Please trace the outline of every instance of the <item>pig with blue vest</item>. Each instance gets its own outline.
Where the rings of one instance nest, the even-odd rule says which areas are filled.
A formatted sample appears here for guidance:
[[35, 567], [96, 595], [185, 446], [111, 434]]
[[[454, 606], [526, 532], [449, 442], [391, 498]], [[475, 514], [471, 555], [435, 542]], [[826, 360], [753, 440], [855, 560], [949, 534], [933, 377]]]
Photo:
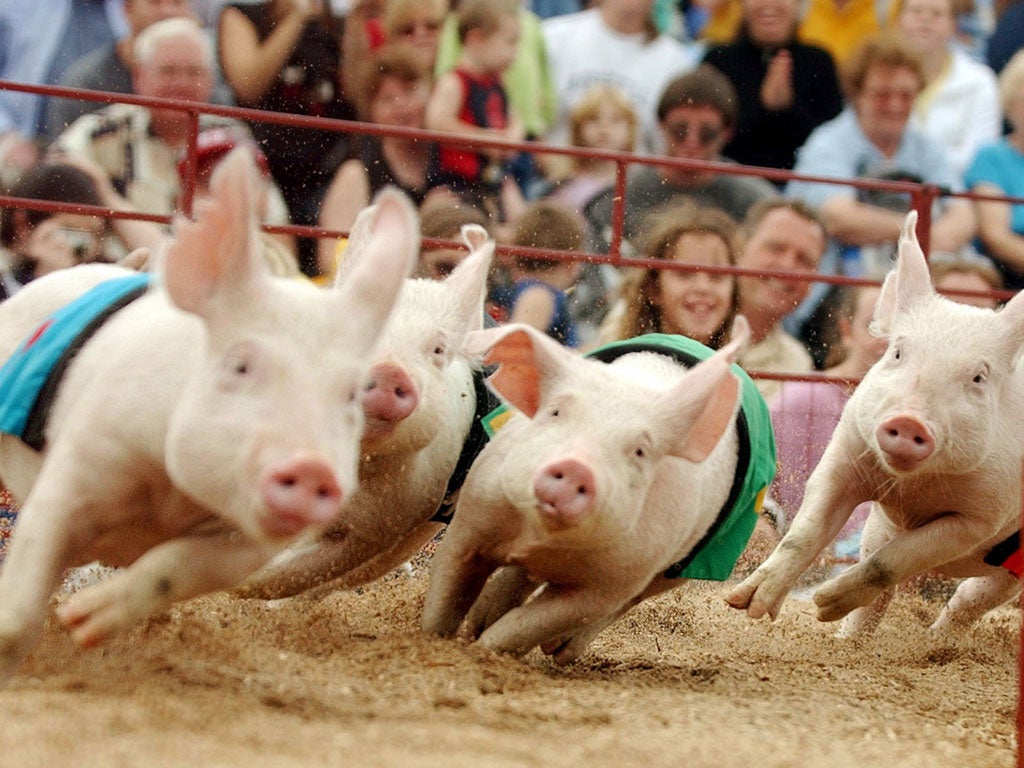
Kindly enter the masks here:
[[98, 561], [117, 568], [108, 576], [72, 594], [57, 606], [57, 617], [80, 645], [91, 646], [179, 600], [237, 585], [298, 537], [318, 534], [336, 522], [355, 491], [364, 418], [361, 402], [373, 350], [404, 280], [414, 266], [419, 242], [416, 211], [400, 192], [382, 191], [356, 238], [367, 251], [354, 272], [332, 290], [305, 281], [270, 277], [261, 258], [255, 209], [256, 169], [251, 153], [239, 148], [226, 158], [213, 178], [211, 198], [198, 204], [196, 221], [178, 220], [152, 279], [111, 265], [85, 265], [37, 279], [0, 307], [0, 429], [0, 478], [22, 504], [0, 580], [0, 681], [8, 678], [37, 641], [47, 615], [48, 603], [67, 568]]

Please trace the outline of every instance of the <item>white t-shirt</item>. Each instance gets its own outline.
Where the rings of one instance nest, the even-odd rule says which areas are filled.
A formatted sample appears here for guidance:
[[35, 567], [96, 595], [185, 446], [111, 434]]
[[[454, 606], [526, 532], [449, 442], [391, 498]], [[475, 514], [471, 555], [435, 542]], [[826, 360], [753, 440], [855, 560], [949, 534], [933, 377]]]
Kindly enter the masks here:
[[558, 16], [544, 20], [542, 26], [551, 76], [558, 103], [558, 112], [554, 126], [547, 137], [548, 141], [558, 144], [568, 144], [567, 120], [569, 111], [590, 87], [598, 83], [607, 83], [618, 87], [635, 103], [640, 119], [641, 131], [638, 137], [637, 151], [661, 150], [661, 140], [657, 129], [656, 108], [665, 86], [675, 77], [693, 69], [700, 59], [697, 52], [674, 38], [663, 34], [648, 42], [643, 34], [626, 35], [615, 32], [603, 23], [598, 8], [577, 13]]
[[960, 50], [953, 48], [950, 66], [938, 78], [927, 86], [917, 98], [912, 116], [912, 124], [945, 148], [957, 174], [961, 178], [981, 145], [995, 142], [1002, 133], [1002, 118], [997, 77], [987, 65], [973, 60]]

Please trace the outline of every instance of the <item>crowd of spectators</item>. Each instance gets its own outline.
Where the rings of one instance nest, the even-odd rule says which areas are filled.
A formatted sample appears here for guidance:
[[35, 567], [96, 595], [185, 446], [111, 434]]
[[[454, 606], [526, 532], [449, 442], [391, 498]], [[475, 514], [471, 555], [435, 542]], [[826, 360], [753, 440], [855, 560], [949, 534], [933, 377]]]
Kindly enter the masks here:
[[[313, 225], [344, 233], [381, 187], [397, 184], [422, 208], [425, 233], [457, 240], [459, 222], [482, 222], [503, 243], [670, 261], [677, 267], [632, 271], [593, 259], [586, 263], [518, 257], [496, 268], [491, 306], [499, 320], [525, 319], [583, 350], [607, 340], [648, 332], [685, 333], [717, 347], [735, 312], [749, 318], [754, 343], [741, 362], [751, 370], [802, 374], [817, 368], [856, 379], [873, 359], [862, 321], [871, 291], [830, 290], [815, 274], [877, 277], [888, 268], [910, 197], [903, 188], [843, 184], [855, 180], [924, 182], [941, 192], [929, 212], [931, 249], [982, 269], [955, 271], [970, 289], [1024, 286], [1024, 206], [1000, 198], [1024, 195], [1024, 3], [1019, 0], [525, 0], [37, 0], [31, 3], [0, 0], [0, 79], [190, 101], [444, 132], [445, 142], [200, 115], [198, 147], [189, 114], [174, 108], [41, 96], [0, 88], [0, 188], [10, 194], [157, 214], [186, 210], [217, 160], [238, 143], [251, 146], [265, 173], [265, 224]], [[7, 209], [0, 216], [0, 289], [5, 297], [43, 272], [91, 260], [113, 260], [168, 236], [164, 226], [150, 222]], [[277, 272], [327, 279], [343, 256], [343, 239], [267, 237], [266, 252]], [[424, 249], [423, 275], [444, 275], [460, 257], [459, 249]], [[617, 153], [595, 158], [521, 151], [532, 142]], [[714, 272], [732, 266], [801, 273], [791, 280]], [[516, 141], [515, 150], [466, 144], [466, 138]], [[619, 200], [616, 157], [633, 157]], [[788, 389], [765, 378], [758, 384], [769, 399]], [[621, 241], [612, 235], [619, 210], [625, 215]], [[811, 177], [787, 181], [780, 170]]]

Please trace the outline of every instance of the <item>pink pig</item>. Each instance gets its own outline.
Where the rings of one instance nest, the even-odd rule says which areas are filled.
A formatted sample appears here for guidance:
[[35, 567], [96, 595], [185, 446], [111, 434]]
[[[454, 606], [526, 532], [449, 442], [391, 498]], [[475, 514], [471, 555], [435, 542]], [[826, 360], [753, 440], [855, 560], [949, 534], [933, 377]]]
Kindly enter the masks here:
[[[67, 567], [97, 561], [124, 568], [71, 596], [58, 607], [58, 617], [80, 644], [90, 646], [175, 601], [237, 584], [298, 536], [332, 525], [354, 491], [363, 418], [360, 399], [373, 346], [418, 252], [416, 211], [400, 192], [382, 192], [358, 234], [367, 250], [364, 267], [333, 291], [300, 280], [271, 278], [261, 259], [253, 198], [255, 165], [246, 150], [236, 150], [219, 168], [212, 185], [213, 199], [200, 205], [196, 223], [179, 220], [152, 288], [113, 314], [78, 348], [57, 388], [39, 451], [12, 434], [0, 435], [0, 473], [22, 505], [0, 582], [0, 680], [5, 680], [36, 641], [44, 622], [48, 600]], [[42, 336], [57, 322], [46, 318], [69, 301], [140, 276], [109, 265], [91, 265], [58, 272], [34, 282], [0, 306], [0, 360], [12, 357], [29, 335]]]
[[[738, 476], [740, 436], [736, 427], [741, 381], [730, 365], [750, 335], [745, 319], [738, 317], [731, 344], [690, 368], [668, 355], [646, 350], [625, 353], [608, 362], [583, 358], [528, 326], [508, 326], [479, 333], [478, 342], [491, 347], [487, 361], [501, 364], [489, 383], [516, 411], [492, 438], [470, 470], [452, 521], [434, 556], [422, 621], [426, 632], [450, 636], [466, 621], [468, 633], [489, 649], [522, 655], [538, 645], [562, 664], [575, 659], [601, 630], [638, 602], [684, 582], [667, 571], [726, 529], [720, 520], [737, 522], [731, 555], [718, 565], [719, 579], [728, 576], [755, 523], [752, 502], [735, 518], [721, 515]], [[771, 455], [759, 491], [774, 473], [774, 449], [764, 404], [747, 378], [759, 406]]]
[[1020, 528], [1024, 398], [1021, 357], [1024, 340], [1024, 294], [1018, 294], [999, 312], [951, 302], [934, 291], [915, 233], [916, 213], [909, 214], [901, 237], [898, 263], [886, 278], [875, 309], [873, 331], [890, 342], [886, 354], [871, 368], [846, 405], [830, 443], [807, 483], [806, 495], [789, 531], [766, 561], [728, 595], [728, 603], [755, 618], [768, 614], [774, 618], [792, 584], [841, 528], [859, 502], [874, 501], [863, 533], [860, 562], [821, 587], [814, 596], [820, 620], [831, 621], [846, 617], [839, 634], [852, 636], [875, 629], [898, 583], [930, 569], [952, 577], [967, 577], [933, 625], [936, 631], [962, 627], [1018, 593], [1019, 554], [1016, 537]]
[[[495, 246], [482, 227], [468, 226], [462, 236], [472, 251], [444, 281], [413, 278], [406, 280], [374, 354], [363, 404], [366, 426], [360, 449], [359, 486], [341, 518], [317, 539], [300, 541], [280, 554], [241, 588], [242, 595], [269, 598], [288, 596], [317, 586], [326, 589], [351, 588], [367, 582], [403, 563], [443, 527], [437, 514], [446, 496], [455, 494], [450, 482], [459, 461], [469, 462], [484, 439], [482, 428], [477, 439], [473, 427], [478, 405], [484, 403], [479, 362], [462, 352], [467, 335], [482, 328], [488, 274]], [[342, 282], [363, 257], [346, 254], [342, 262]]]

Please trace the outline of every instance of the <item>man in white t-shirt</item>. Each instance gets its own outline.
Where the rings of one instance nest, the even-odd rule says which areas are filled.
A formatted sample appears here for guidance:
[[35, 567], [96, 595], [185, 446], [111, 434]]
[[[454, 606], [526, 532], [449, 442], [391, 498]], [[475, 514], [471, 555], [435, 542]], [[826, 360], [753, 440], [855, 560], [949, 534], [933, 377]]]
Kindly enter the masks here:
[[640, 121], [637, 151], [661, 150], [656, 114], [658, 100], [667, 83], [675, 77], [694, 68], [699, 59], [696, 52], [679, 41], [656, 30], [651, 14], [654, 0], [602, 0], [598, 7], [545, 20], [542, 25], [551, 75], [558, 103], [558, 114], [554, 126], [547, 139], [554, 143], [568, 144], [567, 115], [581, 96], [595, 83], [609, 83], [618, 87], [634, 102]]

